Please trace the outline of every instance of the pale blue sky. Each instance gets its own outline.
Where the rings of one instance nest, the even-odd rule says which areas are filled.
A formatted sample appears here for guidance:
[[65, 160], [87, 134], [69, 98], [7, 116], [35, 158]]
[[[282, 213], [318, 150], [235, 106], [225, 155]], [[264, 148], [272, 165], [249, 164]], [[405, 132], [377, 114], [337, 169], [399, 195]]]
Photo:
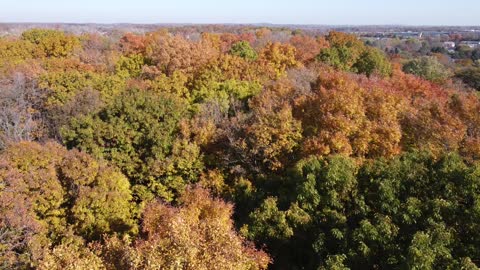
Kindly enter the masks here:
[[88, 22], [107, 23], [239, 23], [314, 24], [393, 24], [416, 25], [480, 25], [480, 0], [318, 0], [238, 0], [234, 1], [224, 0], [136, 0], [132, 1], [122, 0], [0, 0], [0, 22], [72, 22], [83, 23]]

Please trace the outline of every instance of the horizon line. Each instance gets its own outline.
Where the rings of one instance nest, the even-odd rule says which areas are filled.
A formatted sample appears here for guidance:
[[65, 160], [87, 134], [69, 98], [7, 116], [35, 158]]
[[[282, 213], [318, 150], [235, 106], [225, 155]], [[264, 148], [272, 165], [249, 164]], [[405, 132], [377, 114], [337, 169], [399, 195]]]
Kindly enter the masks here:
[[131, 22], [66, 22], [40, 21], [36, 22], [32, 21], [33, 22], [0, 22], [0, 25], [9, 24], [25, 24], [23, 25], [45, 24], [84, 25], [138, 25], [149, 26], [147, 25], [155, 26], [170, 25], [189, 26], [200, 25], [198, 26], [218, 25], [241, 26], [260, 26], [264, 25], [284, 27], [285, 26], [307, 26], [338, 27], [383, 27], [387, 26], [392, 27], [480, 27], [480, 25], [460, 25], [438, 24], [322, 24], [286, 23], [277, 23], [261, 22], [249, 23], [215, 22], [204, 23], [186, 22], [163, 22], [153, 23]]

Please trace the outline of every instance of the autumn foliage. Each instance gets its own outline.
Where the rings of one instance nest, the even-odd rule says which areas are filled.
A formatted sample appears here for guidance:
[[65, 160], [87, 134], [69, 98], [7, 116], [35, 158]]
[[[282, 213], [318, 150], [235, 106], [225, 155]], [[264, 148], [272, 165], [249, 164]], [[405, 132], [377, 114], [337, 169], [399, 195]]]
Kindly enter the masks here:
[[[408, 58], [405, 54], [384, 52], [354, 35], [338, 32], [321, 35], [290, 30], [247, 27], [229, 31], [227, 27], [209, 26], [212, 31], [200, 31], [194, 27], [177, 27], [144, 33], [71, 34], [59, 30], [31, 29], [20, 35], [0, 37], [0, 269], [409, 269], [477, 269], [480, 264], [480, 115], [480, 102], [475, 79], [475, 66], [449, 71], [448, 62], [439, 55]], [[413, 48], [414, 41], [404, 43]]]

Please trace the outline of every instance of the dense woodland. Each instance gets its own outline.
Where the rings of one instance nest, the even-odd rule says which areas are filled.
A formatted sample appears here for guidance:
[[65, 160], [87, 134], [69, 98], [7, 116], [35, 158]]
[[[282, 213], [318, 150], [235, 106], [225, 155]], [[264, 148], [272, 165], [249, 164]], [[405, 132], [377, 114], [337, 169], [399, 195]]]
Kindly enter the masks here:
[[182, 34], [162, 29], [144, 34], [124, 33], [120, 35], [72, 34], [57, 30], [30, 29], [17, 36], [0, 37], [0, 269], [245, 269], [310, 269], [333, 270], [356, 269], [478, 269], [480, 262], [480, 101], [475, 88], [479, 89], [478, 63], [476, 59], [444, 61], [445, 55], [433, 48], [422, 53], [418, 50], [389, 51], [377, 44], [366, 43], [353, 35], [337, 32], [315, 36], [296, 31], [280, 35], [273, 30], [249, 28], [238, 32]]

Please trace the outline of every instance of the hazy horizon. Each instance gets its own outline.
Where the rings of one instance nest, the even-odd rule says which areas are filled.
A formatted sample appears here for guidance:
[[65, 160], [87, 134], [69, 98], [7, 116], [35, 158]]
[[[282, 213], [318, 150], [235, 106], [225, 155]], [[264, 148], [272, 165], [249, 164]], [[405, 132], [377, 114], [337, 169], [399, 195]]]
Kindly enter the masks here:
[[480, 25], [451, 25], [443, 24], [445, 25], [437, 24], [388, 24], [311, 24], [289, 23], [269, 23], [263, 22], [241, 23], [230, 23], [220, 22], [202, 23], [180, 22], [171, 23], [167, 22], [153, 22], [149, 23], [133, 22], [76, 22], [54, 21], [27, 21], [23, 22], [9, 21], [1, 21], [0, 24], [14, 24], [37, 25], [54, 25], [58, 24], [73, 25], [138, 25], [150, 25], [154, 26], [157, 25], [162, 26], [162, 25], [185, 26], [191, 25], [194, 26], [222, 25], [229, 26], [229, 25], [236, 26], [258, 26], [267, 25], [283, 27], [284, 26], [309, 26], [313, 27], [317, 26], [326, 27], [436, 27], [480, 27]]
[[421, 1], [407, 0], [400, 2], [373, 0], [356, 1], [352, 0], [344, 0], [333, 3], [329, 1], [298, 0], [294, 2], [283, 0], [269, 0], [263, 1], [245, 0], [241, 2], [210, 0], [198, 2], [193, 0], [165, 1], [144, 0], [132, 1], [112, 0], [96, 1], [92, 0], [74, 1], [44, 0], [46, 1], [19, 0], [5, 2], [0, 12], [0, 23], [70, 23], [83, 24], [88, 23], [109, 24], [247, 24], [306, 25], [351, 26], [363, 25], [422, 26], [480, 26], [480, 18], [477, 13], [480, 8], [480, 2], [473, 0], [459, 0], [454, 2], [445, 0], [429, 0]]

